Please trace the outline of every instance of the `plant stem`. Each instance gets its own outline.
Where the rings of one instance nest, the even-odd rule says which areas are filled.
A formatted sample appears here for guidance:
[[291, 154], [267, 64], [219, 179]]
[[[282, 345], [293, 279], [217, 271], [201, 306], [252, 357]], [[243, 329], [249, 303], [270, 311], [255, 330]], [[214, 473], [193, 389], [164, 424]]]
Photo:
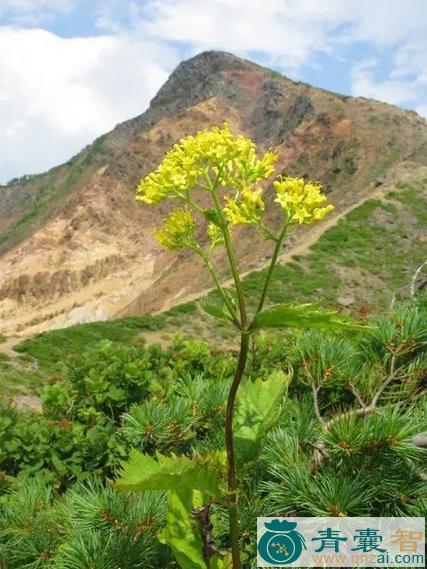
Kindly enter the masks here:
[[239, 274], [238, 269], [237, 263], [232, 245], [229, 231], [226, 226], [224, 229], [224, 240], [232, 272], [237, 294], [239, 306], [241, 326], [242, 330], [246, 330], [248, 323], [246, 308], [244, 298], [243, 288], [241, 282]]
[[227, 403], [225, 427], [225, 434], [228, 468], [229, 521], [233, 569], [241, 569], [239, 541], [238, 493], [238, 488], [234, 453], [233, 432], [233, 420], [234, 408], [237, 392], [245, 369], [248, 353], [250, 335], [245, 331], [248, 324], [244, 295], [228, 227], [224, 223], [224, 240], [237, 293], [239, 306], [241, 327], [240, 350], [239, 359], [233, 379], [229, 394]]
[[229, 229], [223, 215], [221, 206], [216, 191], [216, 187], [213, 187], [211, 194], [213, 198], [217, 212], [221, 220], [225, 246], [235, 286], [238, 299], [240, 315], [241, 329], [245, 330], [248, 323], [243, 290], [239, 274], [238, 267], [230, 235]]
[[238, 488], [236, 472], [233, 437], [233, 420], [234, 408], [237, 392], [245, 369], [248, 353], [250, 335], [242, 332], [240, 342], [240, 351], [239, 358], [228, 397], [226, 413], [225, 428], [225, 437], [228, 467], [229, 521], [233, 569], [241, 569], [239, 542], [238, 503]]
[[225, 437], [228, 469], [227, 473], [228, 485], [228, 497], [229, 523], [231, 544], [232, 562], [233, 569], [241, 569], [239, 541], [238, 489], [234, 451], [233, 432], [233, 417], [236, 397], [247, 361], [250, 336], [247, 331], [248, 321], [244, 293], [241, 281], [236, 258], [228, 226], [223, 214], [221, 205], [216, 191], [218, 186], [219, 173], [214, 183], [210, 183], [211, 193], [217, 213], [221, 222], [225, 246], [237, 294], [240, 314], [240, 329], [241, 329], [239, 358], [228, 397], [225, 424]]
[[217, 290], [225, 304], [236, 327], [240, 329], [240, 323], [236, 316], [235, 312], [232, 305], [229, 300], [216, 274], [213, 266], [209, 258], [201, 248], [198, 248], [194, 250], [201, 256], [207, 267], [213, 279], [216, 286]]
[[285, 223], [279, 237], [275, 240], [276, 242], [269, 268], [260, 299], [257, 309], [256, 314], [262, 310], [265, 300], [268, 289], [270, 283], [274, 268], [276, 264], [283, 240], [286, 234], [288, 227], [288, 223]]

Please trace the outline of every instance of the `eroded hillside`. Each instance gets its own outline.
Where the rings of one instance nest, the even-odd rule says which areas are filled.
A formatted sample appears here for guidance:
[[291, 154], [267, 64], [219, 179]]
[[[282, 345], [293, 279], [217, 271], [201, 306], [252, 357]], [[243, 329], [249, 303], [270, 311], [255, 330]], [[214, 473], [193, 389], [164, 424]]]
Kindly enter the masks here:
[[[166, 207], [151, 209], [135, 204], [133, 191], [139, 179], [157, 165], [165, 151], [182, 136], [227, 121], [233, 129], [254, 138], [261, 148], [276, 147], [279, 153], [279, 171], [321, 180], [336, 208], [336, 217], [370, 197], [377, 197], [385, 187], [389, 193], [396, 184], [411, 182], [421, 201], [427, 162], [427, 123], [414, 113], [375, 101], [341, 96], [291, 81], [276, 73], [225, 53], [207, 52], [181, 64], [161, 89], [144, 114], [118, 126], [110, 133], [100, 138], [67, 163], [43, 175], [27, 177], [0, 188], [0, 307], [1, 331], [7, 335], [28, 335], [48, 329], [131, 314], [149, 313], [166, 309], [206, 290], [210, 279], [192, 255], [184, 252], [176, 257], [160, 250], [152, 239], [152, 231], [166, 211]], [[235, 236], [244, 271], [262, 268], [270, 253], [251, 231], [240, 230]], [[410, 230], [399, 229], [394, 248], [403, 247], [409, 232], [414, 243], [422, 242], [422, 226], [412, 225]], [[295, 253], [307, 242], [313, 243], [319, 235], [308, 232], [294, 233], [290, 241]], [[419, 256], [408, 253], [407, 273], [411, 271]], [[273, 228], [277, 222], [275, 209], [271, 206], [269, 222]], [[338, 278], [344, 281], [352, 276], [350, 269]], [[379, 222], [387, 230], [386, 214]], [[266, 198], [268, 202], [270, 190], [266, 186]], [[383, 286], [379, 281], [371, 286]]]

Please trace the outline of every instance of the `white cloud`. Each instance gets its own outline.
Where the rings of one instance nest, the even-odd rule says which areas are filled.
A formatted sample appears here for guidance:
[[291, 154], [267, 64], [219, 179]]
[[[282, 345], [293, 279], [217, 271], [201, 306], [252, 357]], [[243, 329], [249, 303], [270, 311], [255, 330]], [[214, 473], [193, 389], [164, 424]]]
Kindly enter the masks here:
[[0, 129], [3, 135], [0, 139], [0, 174], [3, 182], [14, 175], [40, 171], [67, 159], [97, 136], [109, 130], [119, 122], [141, 113], [166, 78], [170, 70], [177, 62], [175, 52], [142, 40], [134, 36], [105, 36], [65, 39], [43, 30], [33, 29], [0, 28]]
[[195, 52], [210, 47], [216, 47], [241, 53], [258, 52], [270, 58], [271, 63], [282, 65], [286, 68], [297, 67], [311, 62], [312, 55], [319, 50], [337, 54], [337, 47], [358, 42], [365, 42], [375, 48], [390, 48], [415, 37], [424, 37], [427, 23], [427, 3], [423, 0], [412, 0], [410, 6], [402, 0], [330, 0], [323, 2], [316, 0], [264, 0], [260, 2], [241, 0], [154, 0], [128, 3], [128, 17], [123, 16], [126, 11], [121, 0], [110, 0], [102, 3], [103, 26], [117, 26], [118, 21], [132, 22], [145, 32], [166, 41], [176, 41], [191, 46]]
[[399, 104], [417, 101], [417, 94], [412, 82], [396, 79], [375, 80], [375, 70], [378, 64], [377, 60], [367, 60], [356, 66], [352, 70], [352, 91], [354, 95], [381, 100], [393, 104]]
[[372, 46], [387, 48], [393, 47], [400, 43], [405, 43], [415, 36], [424, 37], [427, 23], [427, 3], [423, 0], [412, 0], [408, 3], [404, 0], [346, 0], [345, 4], [350, 24], [349, 30], [344, 30], [341, 36], [345, 41], [353, 41], [366, 42]]
[[427, 84], [427, 33], [421, 37], [417, 37], [413, 38], [399, 47], [394, 58], [394, 66], [390, 76], [397, 78], [405, 78], [414, 79], [418, 85]]
[[[72, 13], [78, 15], [79, 5], [85, 7], [86, 17], [94, 17], [92, 24], [102, 36], [66, 39], [40, 29], [0, 28], [0, 126], [3, 135], [0, 141], [0, 177], [2, 181], [13, 175], [42, 170], [68, 158], [98, 135], [110, 129], [117, 123], [141, 112], [183, 54], [189, 56], [206, 49], [223, 49], [277, 68], [298, 79], [302, 66], [318, 67], [317, 53], [322, 52], [339, 61], [348, 60], [346, 80], [351, 84], [352, 93], [409, 106], [426, 115], [427, 73], [427, 1], [413, 0], [409, 4], [403, 0], [330, 0], [262, 0], [123, 0], [66, 0], [0, 0], [0, 18], [17, 26], [30, 25], [50, 19], [53, 29], [54, 15]], [[362, 45], [364, 58], [371, 53], [376, 59], [354, 63], [357, 51]], [[79, 18], [73, 17], [74, 26]]]
[[377, 60], [365, 60], [354, 66], [351, 71], [352, 83], [351, 91], [355, 95], [378, 99], [389, 103], [403, 106], [407, 108], [414, 108], [422, 116], [427, 117], [427, 107], [424, 103], [427, 96], [427, 39], [419, 38], [398, 47], [391, 62], [391, 68], [387, 77], [379, 79], [378, 74], [381, 69], [381, 63]]
[[205, 0], [202, 4], [197, 0], [151, 0], [139, 10], [139, 25], [143, 32], [166, 41], [174, 41], [191, 46], [193, 52], [214, 48], [224, 49], [243, 55], [257, 52], [270, 64], [293, 70], [309, 62], [311, 55], [315, 52], [329, 49], [327, 36], [346, 16], [345, 4], [337, 0], [321, 3], [314, 0], [265, 0], [261, 2], [248, 2], [244, 0]]
[[[214, 47], [229, 50], [245, 56], [255, 56], [264, 63], [279, 67], [295, 78], [303, 64], [316, 68], [316, 52], [322, 51], [342, 61], [341, 54], [362, 46], [376, 53], [381, 61], [378, 65], [382, 69], [391, 61], [389, 76], [382, 80], [376, 80], [375, 66], [360, 61], [349, 72], [353, 94], [377, 98], [390, 103], [415, 105], [425, 99], [427, 79], [427, 3], [423, 0], [412, 0], [410, 4], [401, 0], [329, 0], [323, 3], [316, 0], [264, 0], [260, 2], [248, 2], [244, 0], [187, 0], [150, 0], [136, 9], [136, 2], [131, 2], [132, 20], [144, 33], [165, 41], [174, 41], [190, 47], [191, 53]], [[109, 15], [103, 23], [114, 22], [114, 10], [117, 0], [111, 0], [105, 6]]]

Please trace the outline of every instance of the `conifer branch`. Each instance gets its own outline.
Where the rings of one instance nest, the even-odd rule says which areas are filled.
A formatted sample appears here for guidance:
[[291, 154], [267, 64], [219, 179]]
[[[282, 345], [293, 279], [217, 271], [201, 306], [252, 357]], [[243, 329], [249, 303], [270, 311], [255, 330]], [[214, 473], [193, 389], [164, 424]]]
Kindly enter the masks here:
[[[361, 406], [360, 408], [350, 410], [340, 414], [326, 421], [321, 416], [319, 410], [317, 397], [319, 388], [317, 388], [312, 384], [314, 406], [315, 414], [323, 426], [325, 432], [330, 431], [331, 427], [341, 420], [351, 417], [362, 417], [372, 412], [376, 411], [378, 401], [385, 390], [388, 386], [396, 377], [395, 362], [396, 364], [396, 356], [394, 353], [391, 359], [390, 372], [386, 379], [381, 385], [373, 397], [370, 404], [366, 405], [355, 387], [352, 383], [347, 384], [349, 388], [355, 396]], [[324, 442], [320, 441], [313, 445], [314, 449], [311, 465], [311, 471], [317, 470], [329, 456], [329, 453]]]
[[321, 423], [325, 425], [325, 422], [320, 412], [318, 400], [318, 395], [320, 388], [321, 387], [316, 387], [314, 383], [312, 383], [312, 387], [313, 401], [314, 409], [316, 416]]
[[409, 293], [411, 297], [415, 297], [417, 290], [420, 291], [426, 284], [426, 280], [417, 287], [416, 284], [418, 279], [424, 268], [427, 264], [427, 259], [418, 267], [414, 273], [410, 282], [399, 288], [394, 292], [390, 305], [391, 311], [394, 307], [398, 293], [403, 290], [409, 288]]
[[380, 387], [377, 392], [374, 396], [370, 405], [374, 409], [375, 409], [378, 401], [381, 396], [390, 383], [395, 379], [395, 372], [396, 356], [397, 355], [393, 354], [391, 360], [390, 368], [390, 372], [387, 378], [384, 382]]
[[355, 397], [356, 399], [359, 403], [362, 409], [366, 407], [366, 405], [361, 397], [360, 393], [352, 382], [349, 382], [347, 385], [350, 390]]
[[387, 378], [381, 385], [373, 397], [370, 404], [366, 406], [360, 396], [355, 394], [357, 393], [351, 389], [352, 384], [349, 384], [349, 388], [356, 397], [361, 405], [361, 408], [356, 409], [352, 409], [336, 416], [326, 422], [322, 418], [321, 420], [326, 431], [330, 431], [330, 427], [344, 418], [355, 416], [363, 416], [376, 410], [378, 401], [387, 387], [396, 377], [396, 372], [395, 368], [396, 356], [393, 354], [391, 361], [390, 372]]
[[427, 260], [426, 260], [418, 267], [413, 276], [411, 280], [410, 287], [410, 294], [412, 297], [415, 296], [416, 290], [416, 284], [417, 280], [423, 269], [427, 264]]

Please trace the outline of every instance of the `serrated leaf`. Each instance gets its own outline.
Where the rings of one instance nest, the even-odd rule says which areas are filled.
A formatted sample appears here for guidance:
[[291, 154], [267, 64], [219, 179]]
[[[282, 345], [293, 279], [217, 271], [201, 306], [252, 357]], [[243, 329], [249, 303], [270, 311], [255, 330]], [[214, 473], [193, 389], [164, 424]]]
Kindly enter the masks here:
[[347, 320], [336, 311], [320, 311], [311, 304], [296, 305], [290, 304], [282, 304], [267, 309], [257, 314], [252, 324], [251, 329], [253, 330], [265, 328], [280, 328], [284, 327], [299, 328], [313, 328], [337, 330], [365, 330], [370, 328]]
[[221, 484], [225, 460], [225, 453], [214, 453], [204, 456], [197, 456], [192, 459], [186, 456], [167, 456], [157, 453], [156, 459], [133, 448], [130, 455], [130, 459], [122, 464], [123, 469], [120, 478], [116, 483], [116, 489], [127, 491], [164, 490], [199, 490], [212, 495], [218, 495], [221, 491]]
[[170, 547], [181, 569], [208, 569], [203, 554], [203, 545], [200, 528], [200, 522], [190, 513], [194, 508], [202, 505], [201, 500], [200, 492], [189, 490], [181, 490], [168, 492], [168, 509], [166, 518], [167, 524], [165, 528], [160, 532], [159, 537], [160, 542]]
[[290, 375], [278, 370], [272, 372], [266, 380], [258, 379], [254, 382], [246, 381], [239, 389], [233, 423], [236, 461], [240, 464], [251, 462], [258, 455], [263, 438], [275, 423], [280, 412], [282, 402], [291, 378]]
[[224, 310], [218, 306], [214, 304], [203, 304], [202, 306], [204, 311], [210, 315], [217, 318], [223, 319], [231, 322], [231, 318], [229, 314]]

